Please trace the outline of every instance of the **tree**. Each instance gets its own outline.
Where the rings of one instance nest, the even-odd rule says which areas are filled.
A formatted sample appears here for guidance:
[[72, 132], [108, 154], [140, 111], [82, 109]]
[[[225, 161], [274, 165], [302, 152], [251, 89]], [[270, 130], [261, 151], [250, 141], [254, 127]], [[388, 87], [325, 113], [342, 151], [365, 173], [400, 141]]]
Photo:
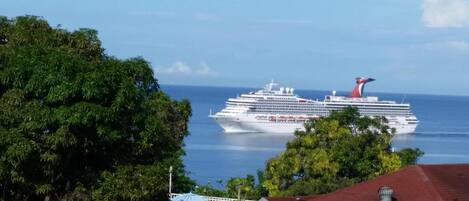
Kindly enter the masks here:
[[255, 181], [254, 176], [250, 175], [247, 175], [246, 178], [237, 177], [229, 179], [226, 186], [229, 197], [234, 197], [240, 199], [245, 199], [254, 195], [255, 193]]
[[262, 184], [270, 196], [307, 195], [325, 193], [390, 172], [394, 171], [406, 165], [414, 163], [424, 153], [417, 149], [406, 149], [399, 152], [391, 152], [391, 144], [392, 130], [385, 124], [387, 119], [378, 117], [374, 118], [360, 116], [356, 108], [349, 107], [339, 111], [334, 111], [327, 117], [313, 120], [305, 125], [306, 131], [295, 132], [296, 138], [287, 143], [286, 150], [268, 161], [265, 170], [265, 179]]
[[420, 157], [425, 153], [419, 149], [403, 148], [405, 149], [400, 150], [398, 153], [401, 159], [401, 163], [404, 165], [414, 165], [418, 159]]
[[59, 28], [53, 28], [43, 19], [31, 15], [12, 19], [0, 16], [0, 35], [3, 42], [0, 46], [0, 190], [0, 200], [143, 200], [166, 199], [167, 185], [167, 172], [170, 165], [174, 167], [175, 190], [188, 191], [194, 183], [186, 177], [181, 160], [183, 153], [183, 139], [187, 134], [187, 123], [191, 114], [189, 101], [173, 101], [161, 91], [148, 62], [141, 58], [121, 60], [105, 54], [97, 35], [97, 31], [90, 29], [81, 29], [72, 32]]
[[[263, 182], [263, 171], [259, 170], [257, 175], [258, 183], [256, 184], [254, 176], [248, 175], [245, 177], [233, 177], [229, 179], [226, 183], [226, 185], [222, 185], [223, 189], [218, 189], [212, 186], [210, 183], [199, 187], [195, 189], [195, 193], [202, 195], [213, 196], [218, 197], [239, 198], [240, 200], [244, 200], [248, 199], [252, 200], [256, 200], [263, 196], [267, 195], [263, 187], [259, 184]], [[223, 181], [220, 181], [220, 184], [223, 184]]]

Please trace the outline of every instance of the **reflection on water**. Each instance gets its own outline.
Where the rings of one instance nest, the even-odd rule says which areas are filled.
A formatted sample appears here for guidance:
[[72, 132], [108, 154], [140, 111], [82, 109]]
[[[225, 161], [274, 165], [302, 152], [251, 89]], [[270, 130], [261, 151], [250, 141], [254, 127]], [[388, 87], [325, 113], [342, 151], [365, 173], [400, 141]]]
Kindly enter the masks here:
[[264, 147], [241, 146], [233, 145], [207, 145], [201, 144], [203, 145], [197, 144], [191, 144], [187, 146], [186, 145], [186, 150], [209, 150], [228, 151], [239, 151], [258, 152], [272, 152], [277, 153], [282, 151], [283, 149], [282, 148]]
[[259, 133], [234, 133], [226, 134], [219, 128], [215, 124], [213, 132], [206, 132], [203, 138], [197, 135], [191, 135], [186, 140], [186, 149], [187, 154], [184, 159], [187, 169], [191, 171], [191, 177], [196, 179], [199, 183], [204, 183], [217, 181], [221, 179], [226, 180], [231, 177], [240, 176], [244, 176], [247, 174], [255, 175], [257, 169], [263, 169], [266, 160], [275, 156], [284, 149], [286, 142], [293, 138], [293, 135], [286, 135]]
[[393, 139], [393, 146], [398, 150], [402, 148], [408, 147], [419, 148], [425, 152], [424, 156], [417, 162], [425, 164], [434, 163], [465, 163], [469, 162], [469, 149], [467, 149], [469, 142], [469, 133], [463, 132], [419, 132], [411, 135], [405, 135], [395, 136]]

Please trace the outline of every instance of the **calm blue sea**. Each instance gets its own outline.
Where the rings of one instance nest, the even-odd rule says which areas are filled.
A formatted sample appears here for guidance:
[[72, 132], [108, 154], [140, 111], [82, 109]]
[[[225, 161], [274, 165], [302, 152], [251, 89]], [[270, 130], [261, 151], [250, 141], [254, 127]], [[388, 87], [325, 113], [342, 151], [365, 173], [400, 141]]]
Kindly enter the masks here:
[[[285, 148], [285, 143], [293, 137], [292, 135], [264, 134], [224, 134], [219, 126], [208, 116], [210, 109], [216, 112], [224, 108], [225, 102], [228, 98], [254, 90], [246, 88], [210, 87], [177, 86], [163, 85], [162, 90], [177, 100], [185, 98], [191, 101], [193, 112], [189, 125], [190, 134], [185, 140], [186, 155], [183, 160], [190, 177], [203, 184], [210, 182], [214, 184], [220, 179], [225, 180], [236, 176], [255, 175], [257, 170], [263, 168], [267, 160], [281, 152]], [[426, 153], [418, 162], [423, 164], [436, 163], [469, 163], [469, 96], [452, 96], [376, 93], [371, 93], [366, 94], [376, 96], [383, 100], [405, 101], [411, 103], [413, 111], [420, 121], [416, 133], [411, 135], [397, 136], [393, 139], [393, 145], [397, 150], [404, 147], [418, 147]], [[303, 90], [296, 90], [296, 93], [303, 97], [322, 100], [329, 91]]]

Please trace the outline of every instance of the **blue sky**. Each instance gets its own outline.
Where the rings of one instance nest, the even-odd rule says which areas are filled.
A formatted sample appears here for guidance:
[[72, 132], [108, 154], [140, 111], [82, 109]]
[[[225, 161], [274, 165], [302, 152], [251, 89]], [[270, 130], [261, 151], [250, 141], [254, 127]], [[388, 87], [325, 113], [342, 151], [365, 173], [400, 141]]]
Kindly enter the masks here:
[[11, 17], [28, 14], [42, 16], [54, 26], [58, 24], [70, 30], [85, 27], [97, 29], [108, 54], [123, 58], [141, 56], [151, 62], [157, 78], [163, 84], [260, 87], [272, 79], [288, 86], [305, 89], [350, 90], [353, 86], [355, 76], [369, 76], [378, 80], [367, 86], [367, 90], [384, 92], [469, 95], [469, 0], [304, 0], [286, 1], [264, 0], [176, 0], [120, 1], [102, 0], [98, 1], [44, 0], [39, 1], [5, 0], [0, 7], [0, 15]]

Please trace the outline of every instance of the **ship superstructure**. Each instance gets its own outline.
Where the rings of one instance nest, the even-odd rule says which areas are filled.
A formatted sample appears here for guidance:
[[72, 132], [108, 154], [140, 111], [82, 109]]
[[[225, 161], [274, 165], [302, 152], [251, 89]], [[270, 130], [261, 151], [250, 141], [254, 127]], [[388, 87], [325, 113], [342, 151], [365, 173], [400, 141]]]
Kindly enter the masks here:
[[229, 98], [225, 108], [215, 114], [210, 116], [223, 128], [226, 133], [249, 132], [288, 133], [292, 133], [296, 130], [303, 130], [305, 122], [311, 119], [329, 115], [331, 111], [340, 109], [348, 106], [357, 107], [361, 115], [368, 116], [383, 116], [387, 118], [388, 124], [391, 128], [395, 128], [397, 134], [413, 133], [418, 125], [418, 120], [412, 113], [410, 109], [410, 104], [404, 103], [398, 103], [394, 101], [382, 101], [375, 97], [362, 97], [363, 90], [366, 83], [375, 80], [370, 78], [356, 78], [357, 84], [350, 97], [342, 96], [336, 96], [335, 90], [331, 95], [327, 95], [323, 101], [302, 98], [295, 94], [293, 88], [288, 88], [280, 87], [273, 81], [260, 90], [241, 95], [235, 98]]

